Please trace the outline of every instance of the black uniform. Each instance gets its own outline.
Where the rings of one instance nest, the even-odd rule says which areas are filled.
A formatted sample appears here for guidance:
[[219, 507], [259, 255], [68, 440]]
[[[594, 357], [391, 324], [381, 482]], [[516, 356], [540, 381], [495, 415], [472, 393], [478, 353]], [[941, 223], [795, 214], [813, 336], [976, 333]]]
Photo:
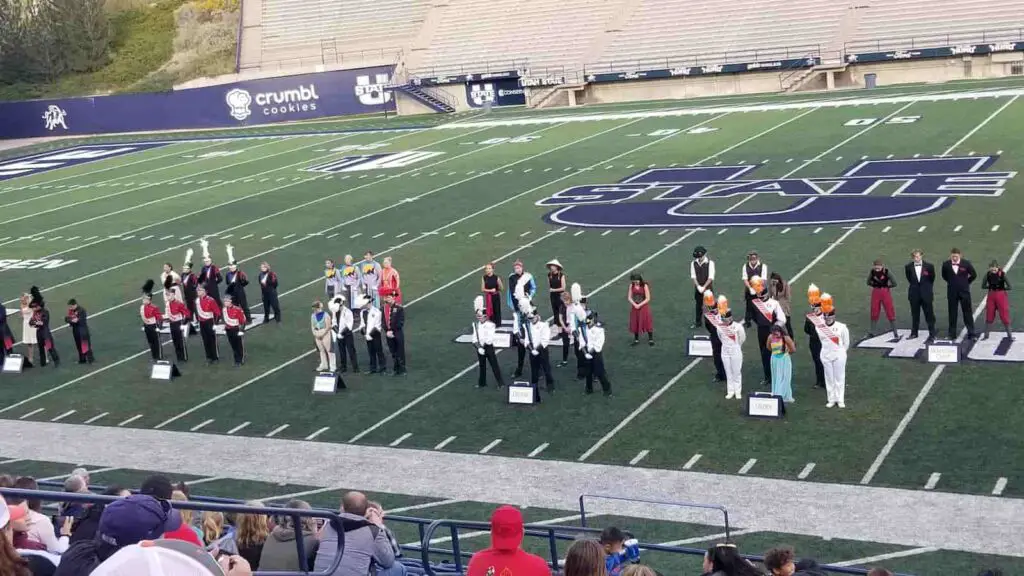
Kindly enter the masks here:
[[501, 294], [499, 290], [499, 277], [495, 274], [483, 277], [483, 284], [486, 290], [495, 290], [495, 292], [487, 292], [484, 296], [487, 300], [489, 310], [488, 319], [495, 324], [496, 327], [500, 327], [502, 323], [501, 300]]
[[560, 301], [558, 310], [555, 316], [556, 320], [556, 325], [559, 331], [559, 335], [562, 345], [562, 365], [567, 363], [571, 345], [569, 332], [571, 326], [568, 317], [568, 309], [564, 302]]
[[269, 270], [266, 272], [260, 272], [259, 278], [264, 314], [264, 323], [268, 322], [272, 311], [277, 322], [281, 323], [279, 302], [277, 293], [278, 283], [277, 274]]
[[[722, 381], [726, 380], [724, 366], [722, 359], [722, 343], [717, 329], [710, 319], [709, 321], [706, 314], [703, 317], [703, 323], [705, 328], [708, 332], [712, 346], [715, 371], [715, 381]], [[718, 315], [717, 310], [707, 312], [707, 314], [712, 314], [717, 321]]]
[[198, 322], [198, 316], [196, 306], [196, 301], [198, 296], [197, 291], [199, 284], [198, 278], [192, 271], [182, 272], [180, 278], [180, 285], [182, 289], [183, 300], [190, 312], [192, 321]]
[[34, 310], [30, 324], [36, 331], [37, 344], [40, 348], [40, 366], [46, 366], [48, 354], [55, 367], [59, 366], [60, 360], [50, 328], [50, 318], [48, 310], [42, 307], [40, 307]]
[[359, 373], [358, 361], [354, 344], [354, 334], [352, 330], [343, 326], [342, 320], [342, 316], [345, 312], [352, 313], [351, 309], [347, 309], [343, 304], [334, 315], [335, 339], [337, 350], [336, 357], [338, 364], [339, 372], [347, 372], [348, 368], [348, 357], [352, 360], [353, 373]]
[[404, 308], [397, 304], [389, 304], [385, 303], [382, 312], [382, 324], [385, 334], [390, 331], [392, 336], [386, 338], [388, 347], [393, 359], [394, 369], [394, 374], [399, 375], [406, 372], [406, 365], [404, 339]]
[[[386, 372], [386, 359], [383, 352], [382, 335], [381, 330], [374, 329], [370, 334], [370, 338], [367, 342], [367, 347], [370, 365], [370, 373], [382, 373]], [[361, 330], [365, 336], [367, 333], [369, 310], [364, 308], [361, 312]], [[383, 317], [381, 320], [381, 326], [383, 326]]]
[[0, 301], [0, 366], [2, 366], [5, 356], [13, 353], [14, 337], [8, 323], [8, 318], [6, 308]]
[[[905, 275], [908, 282], [908, 297], [910, 305], [912, 321], [911, 338], [918, 337], [920, 317], [923, 311], [930, 338], [935, 336], [935, 318], [933, 306], [933, 286], [935, 279], [935, 270], [933, 264], [923, 261], [919, 266], [912, 261], [905, 266]], [[922, 277], [918, 280], [918, 266]]]
[[[608, 378], [603, 360], [603, 346], [601, 351], [586, 351], [590, 354], [591, 358], [586, 360], [587, 364], [587, 371], [585, 391], [588, 395], [593, 392], [593, 382], [596, 377], [601, 385], [604, 396], [612, 396], [612, 390], [611, 384]], [[597, 324], [590, 329], [595, 332], [602, 331], [598, 336], [603, 337], [603, 325]]]
[[564, 273], [560, 271], [555, 274], [548, 273], [549, 289], [549, 298], [553, 317], [557, 318], [562, 302], [561, 297], [564, 292], [558, 292], [554, 291], [561, 288], [564, 280]]
[[207, 295], [213, 298], [219, 308], [223, 309], [223, 304], [220, 293], [219, 285], [222, 281], [222, 277], [219, 268], [212, 264], [209, 266], [203, 266], [198, 276], [198, 282], [206, 288]]
[[[695, 259], [691, 264], [695, 277], [696, 282], [701, 285], [708, 281], [710, 274], [711, 260], [707, 259], [702, 264]], [[705, 324], [703, 316], [704, 312], [703, 297], [703, 291], [696, 286], [694, 286], [695, 315], [694, 326], [700, 326]], [[712, 283], [709, 284], [705, 290], [713, 290]], [[718, 332], [713, 329], [712, 332]]]
[[[824, 368], [820, 358], [820, 353], [822, 347], [819, 334], [814, 324], [809, 318], [805, 316], [804, 331], [809, 337], [809, 350], [814, 364], [815, 374], [815, 387], [825, 388]], [[813, 313], [820, 313], [820, 308], [815, 308]]]
[[758, 344], [760, 351], [764, 376], [764, 382], [771, 383], [771, 353], [767, 348], [765, 344], [771, 332], [771, 327], [776, 322], [777, 315], [773, 311], [771, 318], [767, 318], [754, 304], [752, 299], [749, 304], [753, 311], [753, 315], [752, 320], [757, 324]]
[[83, 307], [79, 306], [73, 310], [69, 308], [68, 313], [65, 319], [69, 326], [74, 340], [79, 359], [77, 363], [81, 364], [94, 362], [94, 357], [89, 330], [87, 322], [87, 312]]
[[235, 273], [229, 270], [226, 275], [225, 290], [225, 294], [231, 297], [234, 305], [242, 310], [245, 316], [247, 325], [252, 322], [251, 312], [247, 301], [247, 297], [244, 289], [249, 283], [247, 276], [240, 270], [236, 269]]
[[530, 348], [530, 361], [531, 377], [530, 381], [534, 391], [534, 401], [540, 403], [539, 387], [538, 386], [541, 373], [543, 373], [546, 384], [546, 388], [549, 393], [554, 391], [555, 384], [551, 369], [547, 343], [537, 343], [534, 350], [534, 338], [541, 336], [536, 331], [535, 324], [528, 320], [524, 325], [524, 335], [526, 343]]
[[[477, 342], [478, 374], [478, 387], [486, 387], [486, 373], [487, 365], [489, 364], [493, 375], [497, 383], [498, 388], [502, 388], [505, 384], [500, 369], [493, 343], [483, 345], [480, 341], [480, 327], [483, 322], [477, 322], [473, 326], [474, 334]], [[490, 322], [487, 318], [484, 322]]]
[[[744, 293], [746, 305], [745, 311], [744, 326], [749, 327], [756, 317], [760, 314], [753, 305], [753, 301], [757, 296], [751, 294], [750, 291], [745, 289]], [[751, 267], [749, 262], [744, 265], [747, 281], [755, 275], [760, 277], [767, 283], [770, 279], [765, 277], [767, 270], [766, 266], [761, 261], [756, 267]], [[763, 347], [763, 340], [761, 347]]]
[[942, 266], [942, 277], [947, 283], [948, 318], [949, 318], [948, 335], [949, 339], [955, 339], [957, 334], [956, 328], [957, 324], [958, 306], [963, 315], [968, 338], [974, 339], [975, 335], [970, 284], [977, 278], [977, 273], [969, 260], [961, 259], [954, 272], [952, 260], [945, 261]]

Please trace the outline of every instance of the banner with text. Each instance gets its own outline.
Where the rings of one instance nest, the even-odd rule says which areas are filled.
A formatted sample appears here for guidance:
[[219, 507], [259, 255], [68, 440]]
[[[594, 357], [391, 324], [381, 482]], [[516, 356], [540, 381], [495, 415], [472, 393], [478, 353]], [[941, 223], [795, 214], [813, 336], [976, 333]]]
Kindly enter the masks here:
[[504, 79], [493, 81], [470, 82], [466, 84], [467, 101], [470, 106], [476, 108], [483, 107], [489, 104], [493, 106], [503, 106], [526, 105], [524, 90], [516, 79]]

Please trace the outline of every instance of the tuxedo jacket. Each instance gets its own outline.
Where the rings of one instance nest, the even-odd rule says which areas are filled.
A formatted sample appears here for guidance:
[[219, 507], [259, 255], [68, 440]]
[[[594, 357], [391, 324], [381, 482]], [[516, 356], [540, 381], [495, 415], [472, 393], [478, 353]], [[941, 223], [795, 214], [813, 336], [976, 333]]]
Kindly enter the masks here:
[[935, 270], [934, 265], [926, 261], [922, 262], [922, 274], [919, 282], [915, 270], [914, 262], [910, 261], [905, 267], [905, 273], [908, 284], [908, 296], [910, 300], [918, 300], [931, 301], [933, 298], [933, 286], [935, 279]]
[[382, 308], [381, 313], [381, 320], [383, 327], [383, 331], [391, 331], [395, 333], [402, 333], [404, 326], [404, 308], [397, 304], [392, 306], [390, 313], [390, 323]]
[[961, 259], [959, 263], [957, 273], [953, 272], [953, 265], [950, 260], [946, 260], [942, 265], [942, 277], [947, 283], [947, 293], [951, 295], [954, 294], [970, 293], [970, 284], [976, 279], [977, 274], [973, 266], [969, 260]]

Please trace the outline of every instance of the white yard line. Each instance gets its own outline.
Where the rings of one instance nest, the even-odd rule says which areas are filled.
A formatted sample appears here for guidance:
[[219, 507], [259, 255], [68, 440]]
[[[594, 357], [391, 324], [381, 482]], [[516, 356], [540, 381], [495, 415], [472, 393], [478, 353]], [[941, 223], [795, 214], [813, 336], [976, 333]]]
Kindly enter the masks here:
[[727, 537], [731, 539], [737, 536], [756, 532], [756, 530], [750, 529], [731, 530], [728, 534], [724, 533], [719, 533], [665, 542], [659, 544], [659, 546], [682, 546], [715, 540], [720, 540], [724, 541]]
[[[39, 482], [50, 482], [54, 481], [65, 480], [71, 476], [70, 471], [69, 473], [60, 475], [35, 479]], [[87, 471], [90, 475], [122, 469], [119, 467], [102, 467], [104, 468], [89, 469]]]
[[[527, 524], [542, 525], [553, 525], [562, 524], [568, 522], [578, 521], [580, 517], [579, 513], [574, 515], [552, 518], [535, 522], [530, 522]], [[476, 538], [490, 535], [490, 530], [483, 530], [479, 531], [473, 531], [459, 534], [459, 541], [472, 538]], [[452, 537], [439, 537], [430, 540], [429, 544], [432, 545], [446, 543], [451, 541]], [[416, 546], [421, 545], [420, 541], [403, 544], [403, 546]], [[600, 514], [588, 515], [588, 519], [592, 516], [600, 516]], [[568, 529], [575, 528], [569, 525]]]
[[445, 500], [441, 500], [429, 502], [386, 510], [384, 514], [392, 514], [392, 515], [411, 511], [425, 509], [434, 507], [443, 506], [466, 502], [464, 499], [447, 499]]
[[332, 486], [313, 489], [297, 492], [272, 496], [256, 499], [254, 500], [257, 502], [263, 503], [281, 500], [289, 500], [334, 491], [346, 490], [346, 486]]
[[939, 548], [929, 547], [916, 548], [883, 554], [838, 562], [829, 562], [827, 566], [844, 567], [848, 567], [872, 564], [894, 559], [907, 557], [936, 552], [939, 551]]

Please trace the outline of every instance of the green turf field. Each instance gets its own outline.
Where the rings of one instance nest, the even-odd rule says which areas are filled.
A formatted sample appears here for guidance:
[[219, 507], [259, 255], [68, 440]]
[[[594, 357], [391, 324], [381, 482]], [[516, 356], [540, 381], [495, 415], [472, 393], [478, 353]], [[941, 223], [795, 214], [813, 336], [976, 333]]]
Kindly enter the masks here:
[[[912, 248], [923, 247], [936, 268], [957, 245], [982, 273], [989, 260], [1013, 262], [1020, 249], [1024, 183], [1018, 175], [1000, 197], [958, 198], [951, 207], [925, 216], [842, 226], [781, 226], [581, 228], [546, 224], [536, 202], [570, 186], [613, 183], [649, 167], [752, 163], [763, 178], [834, 176], [860, 159], [998, 155], [997, 171], [1020, 170], [1024, 99], [976, 92], [962, 99], [929, 100], [930, 93], [1014, 87], [1003, 83], [890, 90], [883, 95], [919, 94], [922, 100], [818, 106], [814, 97], [739, 98], [582, 109], [592, 115], [632, 112], [635, 117], [599, 119], [517, 123], [554, 114], [514, 111], [457, 117], [466, 127], [435, 128], [440, 119], [367, 119], [318, 125], [307, 135], [284, 135], [276, 128], [263, 138], [179, 141], [121, 157], [0, 181], [0, 260], [59, 259], [71, 262], [47, 269], [0, 270], [0, 294], [10, 310], [32, 283], [44, 288], [57, 328], [67, 299], [73, 297], [89, 310], [97, 365], [76, 366], [68, 329], [55, 332], [64, 365], [0, 378], [0, 417], [4, 418], [396, 446], [690, 470], [1019, 497], [1024, 491], [1024, 449], [1018, 364], [972, 362], [938, 371], [919, 361], [884, 358], [883, 350], [853, 350], [849, 358], [846, 411], [825, 410], [823, 392], [811, 389], [813, 376], [801, 334], [794, 360], [795, 405], [780, 423], [747, 419], [711, 380], [710, 363], [685, 357], [692, 304], [687, 268], [693, 246], [704, 244], [717, 264], [720, 290], [738, 299], [740, 266], [747, 251], [756, 247], [769, 267], [793, 279], [793, 309], [802, 311], [805, 286], [812, 281], [831, 293], [856, 339], [868, 331], [866, 273], [874, 257], [884, 257], [897, 274]], [[474, 349], [452, 340], [469, 329], [481, 264], [493, 260], [504, 277], [517, 257], [542, 278], [544, 262], [557, 256], [572, 282], [580, 282], [609, 329], [606, 359], [616, 397], [583, 396], [570, 368], [556, 369], [558, 392], [535, 408], [510, 408], [495, 389], [476, 390]], [[180, 266], [186, 247], [197, 248], [206, 237], [221, 265], [229, 242], [252, 280], [262, 259], [270, 262], [280, 277], [284, 324], [256, 327], [247, 335], [248, 361], [242, 368], [202, 365], [200, 342], [193, 338], [184, 377], [169, 384], [148, 381], [149, 360], [138, 317], [139, 288], [146, 278], [157, 278], [164, 260]], [[407, 304], [407, 377], [352, 375], [347, 390], [330, 397], [310, 394], [315, 361], [308, 323], [309, 302], [322, 294], [322, 260], [368, 250], [394, 258]], [[652, 286], [658, 346], [629, 348], [625, 295], [629, 272], [640, 268]], [[374, 153], [417, 150], [441, 153], [403, 168], [325, 174], [303, 169], [361, 152]], [[769, 193], [698, 201], [697, 211], [742, 213], [779, 209], [784, 200]], [[745, 392], [755, 390], [760, 370], [751, 339], [746, 345]], [[894, 292], [900, 325], [910, 327], [903, 285]], [[715, 108], [706, 115], [643, 115], [673, 108]], [[732, 112], [721, 108], [758, 102], [795, 105]], [[406, 131], [316, 132], [406, 125], [421, 127]], [[946, 312], [940, 284], [935, 298], [939, 326], [944, 331]], [[1014, 310], [1024, 306], [1019, 290], [1009, 293]], [[247, 291], [251, 305], [259, 304], [255, 282]], [[511, 353], [502, 353], [503, 369], [511, 371]], [[544, 287], [535, 302], [547, 311]], [[10, 322], [20, 337], [20, 317]], [[973, 301], [982, 301], [979, 279]]]

